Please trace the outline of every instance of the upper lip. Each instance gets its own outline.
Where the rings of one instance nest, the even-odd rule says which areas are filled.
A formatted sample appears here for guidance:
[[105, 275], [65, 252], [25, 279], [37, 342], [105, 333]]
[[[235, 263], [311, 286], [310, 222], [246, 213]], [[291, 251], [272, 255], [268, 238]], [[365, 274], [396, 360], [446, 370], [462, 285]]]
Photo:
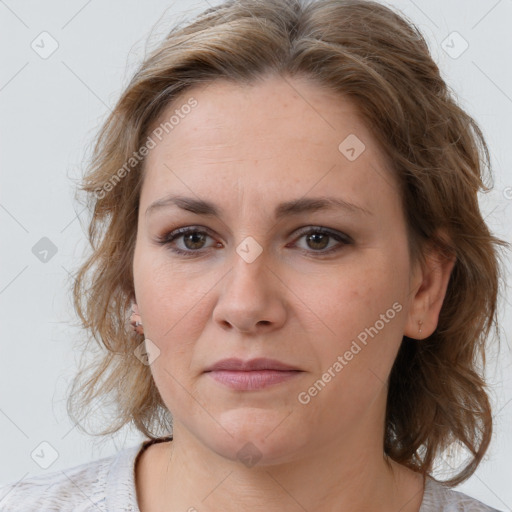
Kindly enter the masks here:
[[205, 370], [206, 372], [211, 371], [227, 370], [238, 371], [274, 370], [285, 371], [292, 371], [290, 370], [300, 371], [299, 369], [274, 359], [266, 358], [258, 358], [245, 361], [237, 358], [227, 358], [229, 359], [224, 359], [217, 362]]

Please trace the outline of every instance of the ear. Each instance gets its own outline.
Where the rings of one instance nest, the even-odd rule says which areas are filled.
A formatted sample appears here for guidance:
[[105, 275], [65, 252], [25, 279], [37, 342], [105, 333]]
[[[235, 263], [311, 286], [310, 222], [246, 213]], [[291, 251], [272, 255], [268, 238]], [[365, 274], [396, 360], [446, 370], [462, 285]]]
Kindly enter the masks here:
[[405, 336], [415, 339], [424, 339], [431, 335], [437, 327], [439, 315], [446, 293], [451, 273], [456, 261], [456, 257], [444, 254], [437, 248], [430, 247], [425, 254], [425, 264], [416, 263], [412, 278], [410, 291], [411, 297], [407, 319], [404, 331]]

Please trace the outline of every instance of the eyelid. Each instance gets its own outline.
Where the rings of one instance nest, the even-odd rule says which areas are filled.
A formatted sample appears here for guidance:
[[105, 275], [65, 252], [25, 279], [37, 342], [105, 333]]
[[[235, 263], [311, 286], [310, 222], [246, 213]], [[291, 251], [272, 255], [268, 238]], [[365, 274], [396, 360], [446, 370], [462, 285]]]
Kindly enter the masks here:
[[354, 240], [347, 234], [343, 232], [329, 228], [317, 225], [311, 225], [299, 229], [297, 236], [299, 238], [304, 235], [313, 232], [318, 232], [329, 235], [333, 237], [337, 237], [342, 239], [346, 243], [354, 243]]
[[[207, 235], [211, 238], [215, 238], [213, 231], [208, 228], [204, 226], [192, 225], [177, 228], [166, 232], [162, 235], [158, 235], [154, 238], [157, 244], [165, 245], [169, 245], [177, 239], [187, 234], [192, 233], [203, 233]], [[192, 253], [199, 253], [202, 249], [195, 251], [186, 251]]]
[[[310, 234], [324, 234], [337, 241], [338, 245], [326, 250], [317, 251], [299, 248], [303, 253], [313, 254], [317, 257], [327, 256], [342, 249], [343, 246], [354, 244], [352, 237], [340, 231], [318, 225], [308, 225], [291, 232], [293, 233], [297, 232], [292, 243], [294, 244], [305, 235]], [[192, 225], [177, 228], [155, 238], [156, 243], [160, 245], [169, 246], [176, 240], [189, 233], [195, 233], [204, 234], [214, 239], [213, 231], [204, 226]], [[202, 255], [206, 250], [214, 247], [203, 248], [196, 250], [186, 250], [171, 246], [170, 250], [177, 254], [185, 255], [191, 257]]]
[[340, 231], [325, 227], [316, 225], [308, 226], [300, 229], [293, 242], [292, 241], [294, 247], [298, 241], [306, 235], [311, 234], [318, 234], [327, 235], [332, 240], [336, 242], [334, 246], [324, 250], [316, 251], [312, 249], [304, 249], [298, 246], [297, 249], [308, 256], [313, 255], [314, 258], [321, 259], [326, 259], [332, 256], [334, 256], [346, 247], [354, 244], [352, 237]]

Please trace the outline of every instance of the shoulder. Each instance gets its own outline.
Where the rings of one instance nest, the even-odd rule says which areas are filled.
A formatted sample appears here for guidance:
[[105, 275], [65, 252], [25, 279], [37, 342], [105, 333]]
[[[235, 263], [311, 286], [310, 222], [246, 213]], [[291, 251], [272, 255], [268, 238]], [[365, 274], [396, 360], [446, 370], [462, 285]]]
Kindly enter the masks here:
[[423, 501], [419, 512], [501, 512], [461, 492], [456, 491], [429, 477], [425, 481], [425, 488]]
[[39, 475], [26, 477], [17, 482], [12, 482], [0, 487], [0, 511], [4, 512], [25, 511], [30, 512], [38, 510], [62, 511], [68, 509], [88, 511], [87, 502], [91, 508], [95, 506], [97, 510], [103, 511], [101, 501], [105, 494], [104, 489], [108, 469], [114, 457], [110, 457], [69, 468]]
[[[117, 505], [117, 498], [122, 495], [126, 503], [113, 510], [130, 510], [130, 498], [135, 500], [135, 495], [120, 487], [131, 486], [134, 490], [133, 469], [133, 462], [142, 445], [138, 445], [123, 450], [117, 454], [69, 468], [29, 477], [25, 477], [18, 481], [0, 485], [0, 512], [58, 512], [62, 511], [87, 512], [108, 512], [113, 504]], [[127, 503], [126, 508], [120, 508]], [[131, 510], [136, 511], [132, 506]]]

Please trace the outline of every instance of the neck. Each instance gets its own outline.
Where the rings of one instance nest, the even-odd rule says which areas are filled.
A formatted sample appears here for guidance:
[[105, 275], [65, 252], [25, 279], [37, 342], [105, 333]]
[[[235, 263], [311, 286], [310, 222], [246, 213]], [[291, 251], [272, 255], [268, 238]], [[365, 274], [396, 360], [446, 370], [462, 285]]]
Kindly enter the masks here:
[[308, 511], [323, 512], [338, 510], [362, 511], [366, 510], [418, 512], [422, 500], [423, 482], [419, 475], [388, 459], [383, 455], [382, 446], [368, 444], [368, 439], [376, 439], [375, 435], [366, 437], [360, 432], [324, 445], [320, 443], [291, 461], [273, 464], [246, 466], [238, 460], [231, 460], [209, 449], [180, 424], [174, 424], [174, 441], [165, 444], [165, 451], [161, 452], [159, 467], [153, 485], [153, 494], [161, 509], [176, 510], [238, 510], [242, 508], [256, 512]]

